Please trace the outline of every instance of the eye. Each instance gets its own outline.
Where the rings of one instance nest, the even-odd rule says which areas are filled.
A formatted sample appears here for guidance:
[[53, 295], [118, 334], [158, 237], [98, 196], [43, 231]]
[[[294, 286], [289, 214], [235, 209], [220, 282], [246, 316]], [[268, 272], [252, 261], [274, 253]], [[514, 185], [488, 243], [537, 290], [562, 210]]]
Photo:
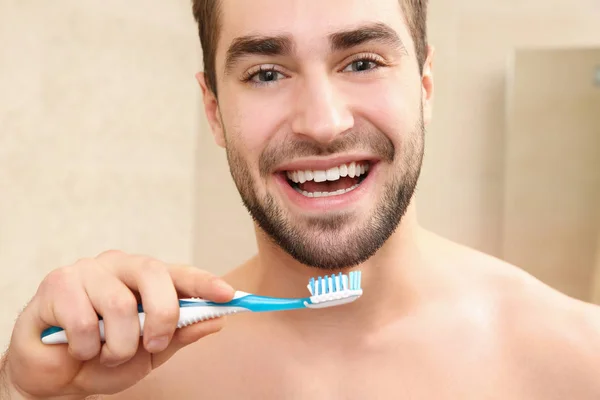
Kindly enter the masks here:
[[261, 67], [258, 71], [248, 73], [244, 80], [244, 81], [259, 85], [264, 84], [269, 84], [285, 78], [285, 75], [278, 71], [272, 67], [265, 68]]
[[378, 60], [374, 59], [370, 57], [362, 57], [364, 58], [357, 59], [353, 61], [344, 68], [341, 72], [364, 72], [375, 69], [379, 67], [385, 65]]

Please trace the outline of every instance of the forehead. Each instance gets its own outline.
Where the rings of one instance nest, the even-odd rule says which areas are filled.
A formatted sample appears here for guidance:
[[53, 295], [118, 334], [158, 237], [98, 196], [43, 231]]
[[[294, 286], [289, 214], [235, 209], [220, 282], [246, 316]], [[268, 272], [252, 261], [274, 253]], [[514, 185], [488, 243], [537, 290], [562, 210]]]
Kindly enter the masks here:
[[333, 32], [350, 28], [367, 23], [383, 23], [394, 29], [408, 49], [413, 44], [403, 16], [401, 7], [398, 0], [221, 0], [221, 30], [216, 60], [222, 60], [227, 49], [234, 39], [249, 35], [289, 35], [293, 40], [299, 52], [313, 52], [325, 47], [328, 36]]

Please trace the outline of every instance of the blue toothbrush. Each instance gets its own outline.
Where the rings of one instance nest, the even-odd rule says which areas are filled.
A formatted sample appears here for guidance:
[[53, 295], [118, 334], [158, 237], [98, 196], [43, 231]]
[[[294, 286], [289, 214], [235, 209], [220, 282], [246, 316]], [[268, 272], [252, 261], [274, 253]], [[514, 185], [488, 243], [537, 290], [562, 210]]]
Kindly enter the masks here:
[[[184, 327], [197, 322], [232, 314], [243, 312], [265, 312], [291, 310], [305, 308], [326, 308], [346, 304], [354, 301], [362, 295], [360, 271], [352, 271], [347, 275], [341, 274], [315, 278], [311, 278], [307, 286], [311, 296], [303, 298], [280, 298], [260, 296], [240, 291], [236, 292], [233, 300], [225, 303], [217, 303], [196, 298], [179, 299], [180, 313], [177, 328]], [[65, 331], [59, 327], [50, 327], [42, 332], [41, 337], [42, 342], [46, 344], [53, 344], [68, 343]], [[145, 317], [142, 305], [138, 305], [138, 313], [142, 336]], [[104, 323], [101, 317], [99, 322], [100, 338], [104, 341]]]

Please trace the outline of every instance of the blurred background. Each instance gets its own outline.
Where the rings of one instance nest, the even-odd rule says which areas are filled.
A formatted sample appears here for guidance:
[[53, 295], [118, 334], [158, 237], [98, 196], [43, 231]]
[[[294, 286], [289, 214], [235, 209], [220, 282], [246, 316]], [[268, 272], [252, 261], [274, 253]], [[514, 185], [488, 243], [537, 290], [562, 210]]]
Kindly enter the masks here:
[[[151, 255], [167, 261], [190, 263], [221, 275], [255, 253], [253, 227], [230, 177], [224, 151], [214, 145], [202, 111], [200, 92], [193, 75], [201, 68], [201, 52], [188, 0], [53, 0], [0, 0], [0, 352], [7, 345], [14, 320], [33, 294], [42, 278], [52, 269], [111, 248]], [[422, 225], [444, 236], [516, 264], [557, 289], [588, 302], [600, 302], [600, 0], [560, 0], [497, 1], [487, 0], [430, 0], [429, 37], [437, 52], [434, 68], [436, 88], [433, 124], [428, 128], [424, 169], [418, 192], [418, 210]]]

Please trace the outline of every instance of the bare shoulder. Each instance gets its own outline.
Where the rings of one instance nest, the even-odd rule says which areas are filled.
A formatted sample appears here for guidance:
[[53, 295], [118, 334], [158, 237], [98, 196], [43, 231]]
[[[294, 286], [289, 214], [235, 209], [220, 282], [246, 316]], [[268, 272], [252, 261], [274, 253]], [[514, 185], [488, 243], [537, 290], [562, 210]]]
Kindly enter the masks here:
[[541, 281], [521, 268], [489, 255], [464, 246], [447, 242], [445, 251], [453, 253], [450, 257], [457, 268], [462, 269], [461, 274], [465, 276], [469, 285], [487, 294], [489, 299], [494, 303], [499, 311], [503, 321], [508, 322], [512, 321], [523, 329], [527, 328], [548, 329], [544, 337], [556, 336], [561, 340], [572, 340], [578, 338], [592, 346], [600, 346], [600, 306], [570, 297]]
[[[498, 268], [509, 270], [505, 282], [495, 287], [499, 314], [498, 320], [501, 325], [502, 342], [510, 365], [529, 381], [534, 390], [546, 397], [591, 399], [600, 398], [600, 382], [597, 375], [600, 370], [600, 307], [568, 296], [543, 283], [513, 266], [499, 263]], [[511, 273], [510, 269], [518, 269]]]
[[600, 306], [582, 301], [568, 296], [542, 282], [519, 267], [467, 247], [440, 239], [439, 247], [442, 254], [452, 260], [453, 267], [457, 268], [468, 286], [481, 292], [480, 298], [485, 298], [494, 314], [500, 344], [509, 363], [530, 379], [539, 380], [549, 387], [557, 387], [566, 390], [584, 390], [580, 398], [588, 398], [590, 391], [600, 396], [600, 386], [596, 375], [600, 368]]

